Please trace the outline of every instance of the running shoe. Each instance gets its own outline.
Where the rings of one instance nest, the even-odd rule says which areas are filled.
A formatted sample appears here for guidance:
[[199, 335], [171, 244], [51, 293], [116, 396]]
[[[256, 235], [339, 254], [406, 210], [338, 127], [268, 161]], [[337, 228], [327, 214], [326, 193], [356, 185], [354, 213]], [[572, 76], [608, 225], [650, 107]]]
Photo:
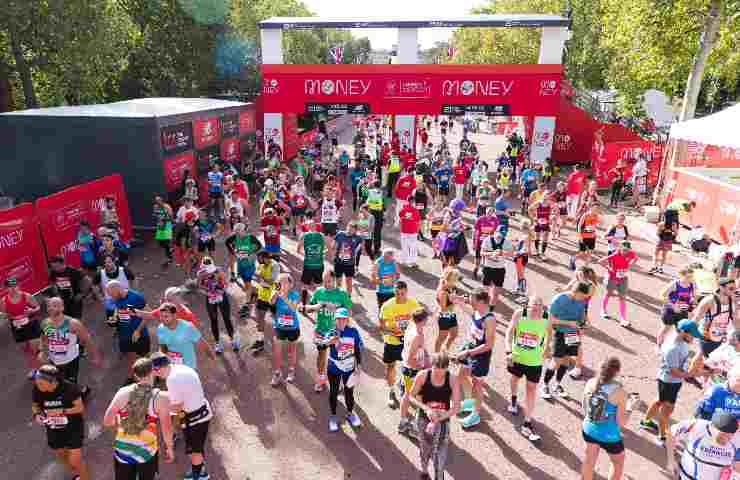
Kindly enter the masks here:
[[658, 267], [657, 272], [661, 274], [665, 273], [664, 272], [662, 265], [661, 267]]
[[398, 426], [398, 433], [404, 435], [408, 435], [412, 431], [413, 425], [410, 419], [408, 418], [402, 418], [399, 423]]
[[548, 400], [552, 399], [552, 394], [551, 394], [549, 386], [547, 384], [543, 384], [542, 388], [541, 389], [541, 397], [544, 399]]
[[394, 388], [391, 388], [389, 391], [388, 399], [387, 403], [390, 408], [394, 408], [397, 404], [398, 403], [397, 396], [396, 392]]
[[611, 318], [611, 316], [605, 313], [601, 315], [601, 319], [605, 321], [610, 320]]
[[659, 269], [656, 267], [652, 267], [648, 272], [648, 274], [653, 275], [657, 273], [658, 273]]
[[481, 420], [480, 416], [477, 412], [473, 412], [463, 418], [462, 425], [463, 428], [470, 428], [475, 426], [479, 424]]
[[329, 418], [329, 423], [328, 421], [329, 427], [329, 432], [333, 433], [338, 431], [339, 429], [339, 424], [336, 416], [332, 414]]
[[240, 349], [241, 345], [240, 338], [238, 334], [235, 334], [231, 341], [231, 346], [234, 352], [238, 352]]
[[576, 261], [575, 257], [571, 256], [569, 259], [569, 267], [571, 271], [575, 271], [576, 269]]
[[559, 383], [556, 387], [554, 392], [556, 396], [563, 398], [567, 398], [570, 396], [569, 395], [566, 390]]
[[514, 416], [518, 416], [519, 412], [519, 409], [518, 405], [514, 404], [510, 404], [507, 409], [509, 413], [510, 413]]
[[346, 418], [347, 420], [353, 428], [359, 428], [363, 426], [361, 419], [354, 413], [349, 413]]
[[533, 426], [530, 422], [524, 422], [521, 427], [521, 431], [523, 435], [533, 442], [540, 441], [541, 437], [535, 430]]
[[224, 350], [223, 344], [222, 341], [217, 341], [214, 347], [214, 349], [215, 353], [220, 354], [222, 354]]
[[256, 356], [257, 355], [258, 355], [264, 351], [265, 345], [263, 340], [258, 340], [253, 344], [252, 349], [252, 354]]
[[475, 400], [473, 399], [467, 399], [463, 401], [462, 400], [460, 411], [464, 413], [466, 412], [470, 412], [474, 411], [475, 407]]
[[664, 436], [660, 436], [658, 440], [658, 445], [664, 448], [666, 447], [666, 437]]
[[640, 428], [642, 429], [649, 430], [655, 433], [657, 433], [659, 429], [659, 427], [657, 423], [651, 419], [646, 418], [642, 420], [641, 420], [639, 424]]
[[[205, 465], [204, 465], [198, 477], [198, 478], [191, 476], [192, 480], [209, 480], [210, 478], [209, 474], [207, 473]], [[191, 475], [192, 475], [192, 470], [190, 471]]]
[[282, 380], [282, 373], [278, 370], [273, 373], [271, 381], [271, 386], [275, 387], [279, 386]]
[[569, 372], [569, 376], [574, 379], [579, 379], [582, 375], [582, 369], [575, 367]]
[[288, 375], [286, 376], [285, 381], [288, 383], [293, 383], [295, 380], [295, 369], [292, 368], [288, 370]]
[[629, 328], [631, 324], [630, 323], [630, 322], [625, 319], [621, 319], [623, 320], [620, 320], [620, 326], [622, 326], [624, 328]]

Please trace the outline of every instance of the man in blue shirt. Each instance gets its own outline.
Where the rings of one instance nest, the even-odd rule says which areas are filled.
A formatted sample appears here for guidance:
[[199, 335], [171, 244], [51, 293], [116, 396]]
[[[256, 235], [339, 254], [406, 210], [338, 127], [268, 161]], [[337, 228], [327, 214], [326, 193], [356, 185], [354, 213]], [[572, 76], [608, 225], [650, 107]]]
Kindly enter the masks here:
[[707, 392], [702, 400], [699, 401], [696, 409], [695, 416], [700, 419], [711, 420], [715, 411], [720, 410], [732, 414], [740, 421], [740, 364], [736, 363], [728, 372], [728, 380], [726, 383], [712, 386]]
[[157, 328], [156, 332], [161, 350], [169, 357], [171, 364], [183, 364], [197, 371], [197, 363], [196, 346], [213, 360], [215, 359], [215, 354], [208, 344], [203, 338], [199, 330], [191, 323], [185, 320], [177, 318], [177, 306], [172, 303], [165, 303], [160, 306], [160, 315], [162, 323]]
[[112, 280], [107, 285], [107, 290], [115, 308], [116, 325], [120, 352], [126, 356], [128, 365], [128, 375], [127, 384], [134, 383], [133, 376], [133, 365], [137, 358], [149, 355], [151, 346], [149, 334], [141, 317], [136, 311], [145, 308], [146, 302], [143, 295], [139, 292], [125, 287], [117, 280]]
[[345, 289], [350, 296], [352, 295], [352, 284], [355, 271], [356, 258], [362, 244], [363, 240], [357, 233], [357, 224], [353, 221], [348, 224], [346, 232], [342, 231], [338, 232], [334, 239], [332, 247], [334, 254], [334, 272], [341, 288], [342, 277], [346, 277], [346, 285]]
[[214, 162], [211, 167], [211, 171], [207, 175], [209, 198], [210, 216], [216, 218], [220, 218], [223, 211], [223, 205], [224, 201], [223, 194], [223, 183], [224, 175], [220, 170], [220, 166]]
[[445, 197], [449, 196], [449, 191], [450, 179], [452, 176], [453, 172], [448, 163], [444, 162], [434, 171], [434, 176], [437, 182], [439, 195], [445, 196]]
[[501, 191], [500, 195], [496, 199], [494, 203], [495, 214], [499, 222], [499, 228], [504, 238], [507, 236], [509, 227], [509, 210], [513, 207], [509, 196], [511, 196], [510, 191], [505, 189]]
[[525, 192], [527, 197], [536, 189], [539, 182], [540, 176], [539, 171], [535, 168], [530, 167], [524, 170], [521, 175], [521, 183], [523, 192]]

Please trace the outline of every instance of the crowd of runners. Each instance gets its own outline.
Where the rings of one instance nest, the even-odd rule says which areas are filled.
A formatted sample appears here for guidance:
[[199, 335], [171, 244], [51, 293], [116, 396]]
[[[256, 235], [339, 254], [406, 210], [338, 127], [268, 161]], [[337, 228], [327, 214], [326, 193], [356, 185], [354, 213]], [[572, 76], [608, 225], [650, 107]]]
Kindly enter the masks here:
[[[354, 278], [364, 276], [375, 291], [378, 309], [366, 318], [382, 336], [388, 406], [398, 412], [398, 433], [419, 441], [421, 478], [444, 479], [451, 421], [459, 417], [463, 429], [474, 429], [481, 421], [484, 384], [500, 358], [510, 378], [508, 414], [521, 418], [520, 432], [532, 442], [539, 442], [537, 404], [554, 396], [582, 398], [585, 451], [581, 478], [591, 479], [601, 449], [611, 457], [611, 480], [622, 479], [625, 457], [622, 432], [639, 400], [620, 383], [620, 358], [583, 358], [584, 329], [599, 329], [597, 318], [631, 328], [626, 299], [630, 274], [640, 260], [631, 247], [632, 238], [621, 212], [607, 225], [594, 183], [579, 166], [562, 179], [550, 161], [535, 166], [522, 138], [514, 132], [498, 158], [482, 158], [475, 143], [468, 138], [469, 123], [450, 117], [425, 117], [420, 123], [416, 148], [410, 148], [382, 115], [354, 119], [352, 149], [340, 149], [333, 132], [323, 131], [290, 162], [274, 144], [268, 144], [265, 169], [238, 171], [230, 165], [214, 164], [207, 176], [209, 198], [199, 198], [195, 179], [185, 179], [180, 198], [153, 197], [154, 238], [161, 247], [165, 274], [175, 283], [158, 298], [145, 298], [128, 263], [129, 246], [119, 239], [115, 201], [108, 201], [97, 232], [84, 222], [78, 231], [82, 268], [67, 266], [63, 257], [50, 258], [51, 286], [42, 304], [9, 277], [0, 306], [31, 370], [33, 419], [45, 428], [49, 446], [76, 479], [92, 479], [83, 457], [85, 400], [92, 390], [78, 381], [81, 364], [101, 365], [102, 354], [86, 325], [99, 320], [84, 314], [85, 303], [102, 301], [117, 351], [126, 361], [126, 371], [109, 380], [123, 384], [108, 405], [103, 423], [114, 432], [113, 459], [116, 480], [151, 480], [157, 475], [160, 452], [165, 463], [174, 460], [176, 440], [181, 439], [191, 462], [184, 479], [209, 479], [204, 453], [213, 410], [201, 383], [199, 359], [243, 352], [271, 358], [273, 388], [296, 381], [298, 339], [311, 337], [317, 351], [314, 391], [327, 396], [327, 430], [337, 432], [344, 421], [357, 430], [364, 423], [355, 412], [355, 387], [362, 382], [365, 332], [353, 318]], [[675, 199], [661, 215], [653, 265], [641, 265], [661, 283], [662, 323], [654, 350], [661, 359], [656, 378], [656, 393], [638, 427], [653, 431], [667, 450], [666, 468], [683, 480], [723, 479], [740, 459], [740, 442], [734, 437], [740, 412], [740, 333], [735, 316], [738, 260], [721, 267], [716, 284], [708, 293], [697, 286], [694, 276], [697, 266], [687, 265], [668, 278], [662, 270], [682, 223], [691, 224], [692, 202]], [[548, 247], [567, 238], [578, 241], [578, 252], [568, 259], [574, 278], [548, 299], [527, 281], [530, 262], [549, 268]], [[430, 244], [438, 264], [434, 304], [422, 305], [404, 277], [417, 268], [420, 243]], [[696, 407], [696, 417], [670, 424], [683, 382], [701, 383], [707, 394]], [[567, 378], [581, 378], [586, 360], [597, 373], [578, 393], [567, 386]], [[473, 280], [481, 279], [483, 288], [472, 288], [458, 266], [465, 257], [474, 256]], [[210, 336], [185, 300], [205, 302]], [[520, 304], [509, 319], [498, 314], [502, 294]], [[497, 324], [507, 324], [503, 354], [493, 355]], [[238, 327], [254, 323], [257, 332], [249, 346], [242, 345]], [[287, 267], [286, 256], [298, 257], [304, 265], [299, 276]], [[398, 229], [401, 249], [391, 248], [383, 236]], [[463, 140], [452, 146], [446, 138], [458, 128]], [[311, 321], [313, 332], [300, 331], [301, 315]], [[282, 244], [287, 236], [297, 241], [294, 252]], [[594, 253], [599, 242], [607, 246], [606, 257]], [[515, 290], [503, 289], [512, 271]], [[609, 312], [609, 300], [616, 297], [617, 315]], [[679, 458], [673, 453], [680, 442], [686, 445]], [[694, 355], [689, 347], [695, 338], [700, 346]], [[432, 131], [442, 140], [436, 145], [429, 140]]]

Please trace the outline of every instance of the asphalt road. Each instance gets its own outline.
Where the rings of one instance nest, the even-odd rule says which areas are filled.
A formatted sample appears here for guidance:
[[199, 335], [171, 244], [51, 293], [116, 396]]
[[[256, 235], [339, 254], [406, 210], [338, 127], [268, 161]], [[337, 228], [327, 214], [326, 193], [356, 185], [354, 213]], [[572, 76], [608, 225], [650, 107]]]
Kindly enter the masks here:
[[[365, 355], [366, 381], [357, 389], [357, 410], [365, 425], [356, 432], [345, 426], [339, 433], [331, 434], [327, 430], [328, 408], [327, 394], [312, 391], [316, 354], [310, 338], [311, 324], [305, 317], [301, 319], [303, 335], [300, 342], [298, 376], [294, 385], [272, 388], [269, 384], [271, 369], [267, 354], [255, 359], [246, 350], [238, 354], [227, 352], [211, 365], [201, 358], [202, 376], [215, 411], [206, 457], [213, 480], [311, 479], [396, 480], [418, 478], [418, 447], [397, 433], [398, 412], [387, 408], [380, 337], [374, 329], [375, 295], [368, 282], [369, 262], [364, 257], [354, 293], [354, 320], [360, 329], [370, 353]], [[534, 420], [543, 438], [538, 444], [532, 444], [518, 432], [519, 421], [506, 413], [509, 390], [502, 343], [507, 321], [515, 305], [510, 296], [504, 296], [497, 310], [499, 325], [494, 356], [494, 369], [488, 379], [482, 423], [471, 431], [463, 431], [457, 422], [453, 422], [447, 476], [456, 480], [480, 478], [557, 480], [578, 478], [583, 454], [580, 400], [583, 385], [601, 359], [612, 354], [622, 358], [622, 379], [628, 391], [639, 392], [642, 398], [650, 401], [656, 393], [654, 378], [658, 363], [654, 348], [655, 335], [659, 326], [657, 291], [669, 278], [648, 276], [650, 245], [640, 239], [633, 243], [640, 256], [639, 270], [631, 274], [628, 313], [634, 327], [630, 331], [594, 316], [593, 327], [587, 331], [584, 347], [587, 369], [584, 380], [564, 382], [573, 400], [538, 401]], [[0, 469], [8, 479], [41, 480], [68, 478], [47, 447], [43, 430], [30, 424], [30, 388], [21, 359], [7, 329], [0, 339], [0, 377], [5, 393], [0, 401]], [[86, 304], [84, 319], [106, 354], [104, 367], [99, 369], [83, 361], [81, 380], [94, 388], [86, 412], [87, 441], [84, 452], [95, 480], [113, 479], [112, 434], [101, 427], [103, 413], [114, 392], [126, 376], [124, 363], [114, 351], [100, 305]], [[652, 436], [636, 428], [641, 415], [634, 414], [624, 435], [627, 451], [626, 478], [661, 478], [665, 455]], [[574, 276], [567, 268], [567, 256], [576, 247], [574, 232], [568, 229], [563, 240], [552, 242], [549, 262], [531, 261], [528, 275], [530, 289], [548, 300], [556, 288]], [[139, 285], [149, 301], [154, 303], [165, 287], [181, 283], [184, 275], [175, 269], [160, 270], [161, 253], [151, 241], [133, 253], [132, 267], [141, 279]], [[428, 244], [421, 248], [420, 270], [403, 272], [412, 296], [431, 306], [440, 268]], [[682, 390], [675, 418], [688, 417], [700, 392], [689, 385]], [[180, 479], [188, 461], [180, 444], [175, 465], [161, 465], [162, 479]], [[484, 156], [492, 160], [503, 145], [502, 138], [474, 135]], [[295, 256], [295, 239], [287, 238], [283, 243], [293, 274], [300, 275], [300, 261]], [[188, 299], [203, 322], [202, 333], [210, 339], [203, 298], [194, 296]], [[239, 326], [244, 344], [251, 344], [255, 329], [252, 321]], [[386, 227], [384, 234], [387, 244], [399, 248], [398, 232]], [[479, 285], [471, 278], [472, 259], [462, 262], [466, 285]], [[596, 478], [607, 478], [608, 461], [602, 454]], [[513, 289], [513, 264], [506, 286]], [[682, 258], [673, 256], [671, 272]], [[217, 258], [223, 260], [224, 250], [220, 244]], [[341, 143], [350, 143], [348, 130]], [[451, 138], [461, 133], [459, 125]], [[606, 252], [602, 241], [598, 252]]]

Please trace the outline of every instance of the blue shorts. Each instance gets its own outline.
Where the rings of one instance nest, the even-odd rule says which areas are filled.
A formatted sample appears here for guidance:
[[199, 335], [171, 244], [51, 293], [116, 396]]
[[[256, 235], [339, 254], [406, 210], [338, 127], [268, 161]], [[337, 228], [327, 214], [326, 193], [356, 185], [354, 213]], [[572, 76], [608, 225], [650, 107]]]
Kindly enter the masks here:
[[255, 274], [256, 267], [253, 263], [239, 262], [237, 264], [237, 271], [239, 276], [242, 280], [246, 282], [250, 282]]

